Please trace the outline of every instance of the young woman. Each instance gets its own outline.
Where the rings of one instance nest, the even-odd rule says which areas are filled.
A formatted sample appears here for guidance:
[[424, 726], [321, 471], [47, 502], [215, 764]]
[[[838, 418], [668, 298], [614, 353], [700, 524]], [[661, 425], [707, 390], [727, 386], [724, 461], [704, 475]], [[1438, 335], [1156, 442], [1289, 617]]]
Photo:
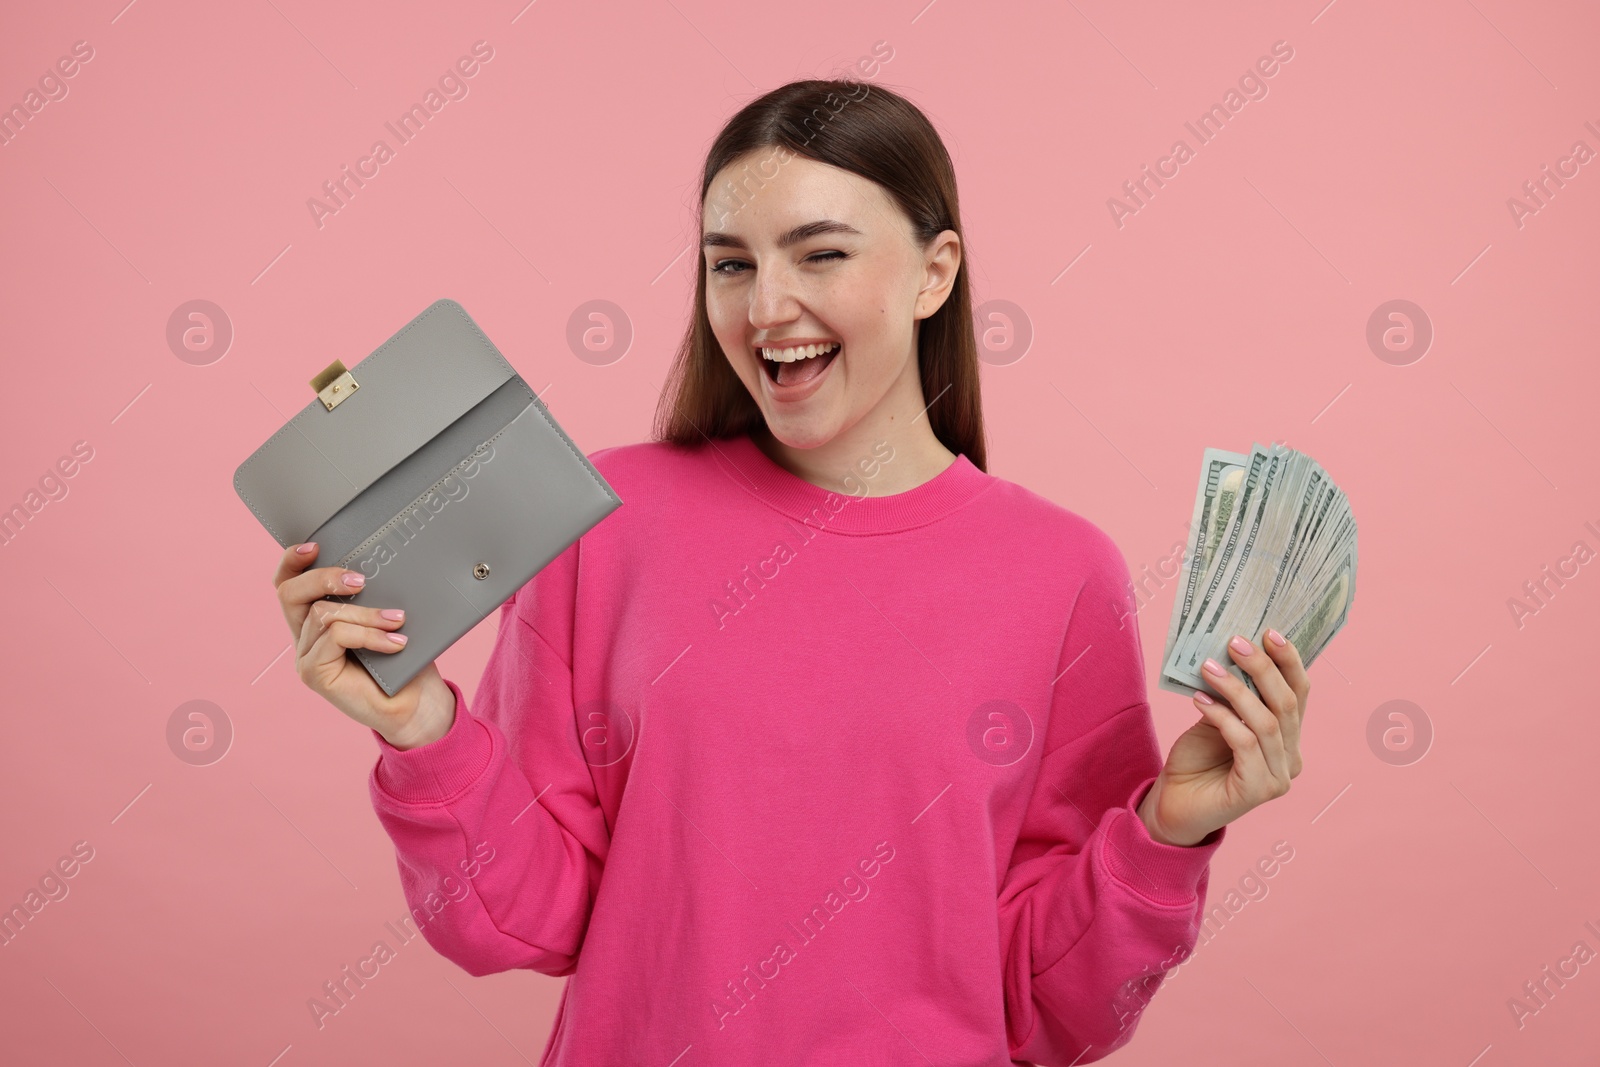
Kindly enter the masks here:
[[976, 350], [955, 179], [945, 148], [922, 112], [894, 92], [849, 81], [801, 81], [771, 91], [737, 113], [713, 144], [702, 175], [702, 246], [693, 320], [678, 354], [651, 442], [601, 449], [589, 457], [625, 502], [502, 606], [496, 643], [472, 705], [433, 666], [389, 699], [345, 650], [398, 648], [404, 620], [323, 598], [361, 584], [359, 572], [310, 567], [316, 546], [290, 548], [275, 575], [305, 684], [376, 735], [370, 797], [396, 848], [403, 890], [426, 940], [474, 976], [521, 967], [568, 978], [543, 1064], [1068, 1064], [1100, 1059], [1129, 1040], [1149, 995], [1195, 945], [1212, 856], [1230, 820], [1289, 789], [1309, 684], [1295, 648], [1274, 634], [1241, 636], [1231, 657], [1253, 677], [1261, 698], [1226, 673], [1162, 765], [1150, 712], [1127, 566], [1113, 542], [1092, 522], [986, 470]]

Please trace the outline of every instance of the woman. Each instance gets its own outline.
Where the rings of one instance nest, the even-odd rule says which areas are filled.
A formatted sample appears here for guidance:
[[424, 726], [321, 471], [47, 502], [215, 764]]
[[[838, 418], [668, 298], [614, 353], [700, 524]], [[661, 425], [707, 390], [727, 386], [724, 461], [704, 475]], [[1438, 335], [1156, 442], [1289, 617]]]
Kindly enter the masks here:
[[404, 620], [321, 597], [350, 591], [339, 568], [309, 569], [315, 546], [288, 550], [276, 576], [305, 684], [376, 734], [371, 800], [396, 846], [403, 888], [427, 941], [475, 976], [521, 967], [569, 977], [543, 1061], [551, 1064], [1086, 1063], [1128, 1042], [1147, 996], [1194, 946], [1211, 858], [1231, 820], [1290, 787], [1308, 686], [1296, 649], [1271, 632], [1232, 651], [1263, 697], [1224, 672], [1163, 765], [1156, 745], [1124, 557], [1092, 522], [986, 471], [975, 345], [954, 174], [941, 140], [921, 112], [894, 92], [845, 81], [800, 81], [767, 93], [734, 116], [714, 143], [702, 175], [702, 246], [694, 312], [649, 442], [603, 449], [589, 457], [627, 504], [572, 545], [501, 608], [499, 634], [472, 707], [434, 665], [389, 699], [344, 650], [395, 650]]

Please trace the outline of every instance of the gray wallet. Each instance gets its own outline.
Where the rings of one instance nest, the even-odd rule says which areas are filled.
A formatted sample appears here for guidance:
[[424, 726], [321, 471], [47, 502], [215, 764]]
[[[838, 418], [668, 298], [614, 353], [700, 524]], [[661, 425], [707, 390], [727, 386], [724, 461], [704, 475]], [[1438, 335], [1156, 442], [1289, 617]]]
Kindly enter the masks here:
[[369, 580], [356, 594], [326, 599], [406, 610], [407, 643], [398, 653], [350, 650], [387, 695], [393, 696], [452, 644], [511, 597], [543, 567], [623, 503], [531, 390], [458, 303], [441, 298], [350, 370], [337, 360], [310, 381], [317, 396], [238, 467], [233, 480], [237, 494], [283, 548], [311, 540], [320, 545], [315, 565], [361, 570]]

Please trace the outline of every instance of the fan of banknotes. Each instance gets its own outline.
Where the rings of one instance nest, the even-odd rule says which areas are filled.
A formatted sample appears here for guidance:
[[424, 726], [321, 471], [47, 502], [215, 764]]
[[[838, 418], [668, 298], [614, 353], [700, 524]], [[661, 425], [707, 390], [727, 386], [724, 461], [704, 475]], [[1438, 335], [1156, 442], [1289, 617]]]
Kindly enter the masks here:
[[1230, 658], [1225, 645], [1234, 634], [1242, 634], [1258, 645], [1267, 627], [1276, 628], [1299, 650], [1303, 663], [1309, 666], [1347, 620], [1354, 594], [1357, 559], [1356, 525], [1345, 493], [1333, 484], [1326, 471], [1308, 455], [1275, 442], [1267, 448], [1255, 443], [1249, 455], [1206, 448], [1162, 663], [1160, 688], [1190, 695], [1199, 688], [1220, 696], [1201, 671], [1206, 658], [1214, 659], [1255, 691], [1253, 680]]

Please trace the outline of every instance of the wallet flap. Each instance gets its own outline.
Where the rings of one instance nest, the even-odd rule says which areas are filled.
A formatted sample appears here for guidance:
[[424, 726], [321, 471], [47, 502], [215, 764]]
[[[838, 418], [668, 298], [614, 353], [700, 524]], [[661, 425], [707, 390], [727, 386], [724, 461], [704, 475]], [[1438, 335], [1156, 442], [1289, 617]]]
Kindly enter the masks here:
[[443, 299], [436, 301], [371, 354], [349, 369], [359, 388], [331, 410], [316, 397], [238, 467], [234, 479], [236, 492], [283, 548], [302, 541], [369, 486], [457, 420], [517, 373], [456, 301]]
[[[366, 524], [370, 535], [338, 555], [337, 564], [366, 574], [367, 582], [356, 594], [328, 598], [369, 607], [404, 609], [407, 644], [397, 651], [350, 650], [386, 694], [393, 696], [431, 662], [529, 582], [537, 572], [622, 504], [621, 499], [581, 454], [540, 402], [533, 398], [471, 452], [449, 451], [470, 461], [457, 465], [381, 526]], [[318, 563], [335, 564], [332, 552]], [[318, 531], [318, 544], [332, 547]]]

